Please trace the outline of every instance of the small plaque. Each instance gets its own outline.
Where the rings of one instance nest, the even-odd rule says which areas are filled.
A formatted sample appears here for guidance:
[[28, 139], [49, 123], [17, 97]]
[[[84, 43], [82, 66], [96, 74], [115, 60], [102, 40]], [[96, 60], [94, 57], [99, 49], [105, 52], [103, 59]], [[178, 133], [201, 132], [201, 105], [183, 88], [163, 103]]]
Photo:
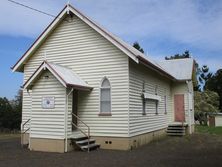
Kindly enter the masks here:
[[42, 100], [42, 108], [47, 109], [53, 109], [55, 104], [55, 98], [53, 97], [43, 97]]

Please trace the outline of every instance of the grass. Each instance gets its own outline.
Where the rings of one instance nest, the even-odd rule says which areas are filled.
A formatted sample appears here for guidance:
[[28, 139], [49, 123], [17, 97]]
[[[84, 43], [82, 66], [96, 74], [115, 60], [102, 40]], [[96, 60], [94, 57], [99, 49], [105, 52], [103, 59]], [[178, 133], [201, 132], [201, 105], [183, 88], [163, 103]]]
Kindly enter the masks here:
[[15, 138], [19, 138], [20, 136], [20, 134], [18, 133], [0, 133], [0, 140], [3, 139], [8, 139]]
[[200, 125], [196, 125], [195, 127], [195, 131], [199, 133], [204, 133], [208, 134], [221, 135], [222, 137], [222, 127], [212, 127]]

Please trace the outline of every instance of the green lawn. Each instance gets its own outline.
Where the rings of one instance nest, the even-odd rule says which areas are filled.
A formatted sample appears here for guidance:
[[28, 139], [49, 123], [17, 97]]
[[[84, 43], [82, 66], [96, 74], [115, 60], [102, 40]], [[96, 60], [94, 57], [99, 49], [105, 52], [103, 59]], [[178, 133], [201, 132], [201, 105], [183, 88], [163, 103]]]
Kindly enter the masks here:
[[199, 133], [205, 133], [209, 134], [222, 135], [222, 127], [212, 127], [206, 126], [196, 125], [195, 127], [195, 131]]

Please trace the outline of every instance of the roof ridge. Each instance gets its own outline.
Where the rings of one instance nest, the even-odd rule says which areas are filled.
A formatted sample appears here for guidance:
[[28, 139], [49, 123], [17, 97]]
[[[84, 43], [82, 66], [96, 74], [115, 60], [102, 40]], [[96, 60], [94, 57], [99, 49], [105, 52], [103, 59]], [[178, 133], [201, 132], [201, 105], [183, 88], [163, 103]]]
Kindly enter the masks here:
[[186, 60], [195, 60], [191, 57], [189, 58], [181, 58], [173, 59], [165, 60], [167, 59], [159, 60], [155, 60], [158, 62], [164, 62], [173, 61]]

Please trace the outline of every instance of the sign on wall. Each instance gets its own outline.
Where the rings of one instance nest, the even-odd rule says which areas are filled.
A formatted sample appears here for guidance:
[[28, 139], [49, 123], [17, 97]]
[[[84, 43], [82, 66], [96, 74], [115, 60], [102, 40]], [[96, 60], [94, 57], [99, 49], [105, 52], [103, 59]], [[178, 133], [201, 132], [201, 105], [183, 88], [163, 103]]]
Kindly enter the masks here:
[[53, 109], [55, 104], [55, 98], [53, 97], [43, 97], [42, 100], [42, 108], [45, 109]]

